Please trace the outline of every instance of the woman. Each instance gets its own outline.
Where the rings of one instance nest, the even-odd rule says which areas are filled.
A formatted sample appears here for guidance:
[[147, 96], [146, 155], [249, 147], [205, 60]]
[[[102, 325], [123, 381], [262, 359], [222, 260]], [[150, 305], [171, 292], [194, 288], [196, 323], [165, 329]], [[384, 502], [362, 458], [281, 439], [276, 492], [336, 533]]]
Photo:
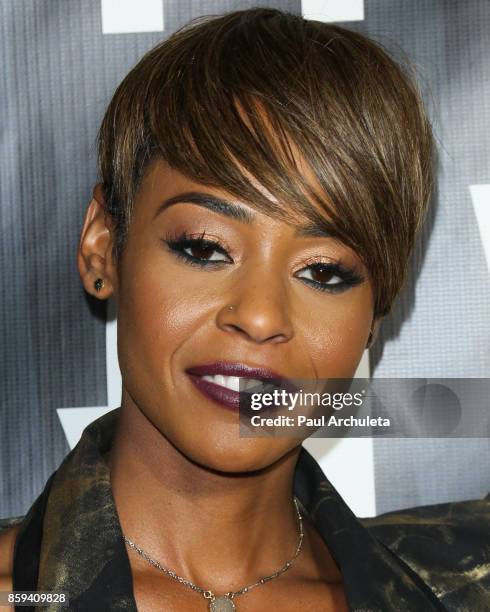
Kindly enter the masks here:
[[[431, 187], [432, 133], [414, 84], [380, 47], [357, 33], [271, 9], [253, 9], [191, 24], [148, 53], [120, 84], [108, 108], [100, 132], [99, 160], [102, 178], [89, 205], [78, 250], [78, 265], [85, 290], [103, 300], [114, 294], [118, 311], [118, 353], [123, 382], [122, 406], [92, 423], [26, 515], [2, 535], [3, 589], [67, 592], [72, 610], [307, 610], [413, 610], [478, 609], [484, 600], [483, 548], [473, 545], [466, 556], [466, 575], [457, 567], [438, 572], [444, 538], [452, 528], [452, 550], [461, 550], [465, 527], [444, 525], [444, 512], [460, 517], [469, 507], [452, 504], [359, 522], [296, 438], [239, 437], [236, 407], [238, 380], [350, 378], [401, 288], [413, 242], [425, 214]], [[488, 503], [475, 501], [471, 511], [488, 515]], [[424, 547], [411, 544], [418, 535], [424, 536]], [[458, 588], [448, 583], [456, 575]]]

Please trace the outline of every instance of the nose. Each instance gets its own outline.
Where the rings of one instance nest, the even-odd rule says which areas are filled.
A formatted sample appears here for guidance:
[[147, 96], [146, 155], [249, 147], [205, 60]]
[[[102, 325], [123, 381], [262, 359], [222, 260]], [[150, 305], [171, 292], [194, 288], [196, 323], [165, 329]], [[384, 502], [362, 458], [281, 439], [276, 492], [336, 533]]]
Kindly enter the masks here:
[[248, 278], [246, 284], [235, 285], [233, 290], [229, 294], [229, 298], [218, 311], [217, 322], [218, 326], [225, 331], [240, 334], [257, 343], [281, 343], [290, 340], [293, 336], [293, 328], [288, 301], [287, 293], [279, 278], [271, 281], [271, 275], [263, 271], [253, 275], [253, 280]]

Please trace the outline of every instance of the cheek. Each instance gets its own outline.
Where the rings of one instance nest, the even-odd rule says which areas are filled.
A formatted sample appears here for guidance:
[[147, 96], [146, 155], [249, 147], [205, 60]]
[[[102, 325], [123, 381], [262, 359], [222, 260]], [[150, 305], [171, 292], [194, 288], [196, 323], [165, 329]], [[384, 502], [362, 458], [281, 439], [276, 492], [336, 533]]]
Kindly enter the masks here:
[[118, 344], [121, 361], [136, 361], [136, 355], [139, 363], [145, 363], [146, 371], [162, 375], [165, 371], [172, 354], [191, 337], [203, 313], [203, 300], [199, 292], [187, 290], [181, 279], [177, 278], [175, 274], [163, 274], [154, 266], [145, 266], [141, 264], [136, 274], [126, 273], [124, 286], [120, 290], [118, 301]]
[[353, 376], [362, 357], [370, 327], [372, 318], [372, 308], [369, 300], [363, 299], [364, 295], [358, 295], [360, 299], [338, 300], [334, 297], [327, 302], [321, 314], [316, 315], [311, 311], [303, 326], [303, 335], [308, 351], [308, 358], [313, 369], [319, 378], [349, 378]]

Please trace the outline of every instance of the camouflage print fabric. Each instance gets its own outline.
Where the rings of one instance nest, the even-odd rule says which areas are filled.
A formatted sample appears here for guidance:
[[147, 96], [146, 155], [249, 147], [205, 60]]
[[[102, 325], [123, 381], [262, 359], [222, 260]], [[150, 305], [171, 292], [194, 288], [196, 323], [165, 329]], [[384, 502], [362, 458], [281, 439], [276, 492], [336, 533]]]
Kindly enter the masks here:
[[[349, 609], [358, 612], [426, 612], [445, 610], [464, 612], [482, 612], [490, 609], [490, 496], [482, 500], [442, 504], [389, 513], [375, 518], [357, 519], [309, 453], [302, 448], [296, 468], [294, 490], [303, 512], [307, 514], [326, 543], [342, 574]], [[66, 591], [70, 600], [69, 609], [83, 611], [136, 611], [130, 565], [112, 494], [107, 458], [120, 412], [119, 408], [102, 416], [85, 429], [79, 442], [49, 479], [43, 491], [24, 517], [9, 520], [22, 523], [15, 545], [13, 577], [14, 590]], [[43, 610], [62, 610], [61, 604], [53, 604]], [[208, 608], [203, 598], [203, 611]], [[29, 608], [18, 607], [24, 612]]]

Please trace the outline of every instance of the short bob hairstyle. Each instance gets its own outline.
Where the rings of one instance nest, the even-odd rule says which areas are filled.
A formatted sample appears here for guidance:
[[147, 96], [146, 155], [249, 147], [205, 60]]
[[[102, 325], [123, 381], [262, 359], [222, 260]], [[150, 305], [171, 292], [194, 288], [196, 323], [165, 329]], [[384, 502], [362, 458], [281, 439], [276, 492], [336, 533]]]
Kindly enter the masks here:
[[[386, 316], [405, 280], [410, 253], [426, 212], [432, 184], [432, 133], [415, 80], [378, 45], [364, 36], [335, 25], [305, 19], [297, 15], [273, 9], [256, 8], [195, 20], [149, 51], [120, 83], [108, 107], [99, 132], [99, 163], [107, 209], [115, 227], [114, 259], [121, 261], [138, 186], [149, 164], [158, 157], [194, 181], [221, 188], [267, 215], [293, 223], [300, 219], [313, 221], [335, 238], [352, 248], [365, 264], [374, 287], [374, 318]], [[274, 197], [265, 197], [264, 188]], [[310, 179], [305, 178], [305, 163]]]

